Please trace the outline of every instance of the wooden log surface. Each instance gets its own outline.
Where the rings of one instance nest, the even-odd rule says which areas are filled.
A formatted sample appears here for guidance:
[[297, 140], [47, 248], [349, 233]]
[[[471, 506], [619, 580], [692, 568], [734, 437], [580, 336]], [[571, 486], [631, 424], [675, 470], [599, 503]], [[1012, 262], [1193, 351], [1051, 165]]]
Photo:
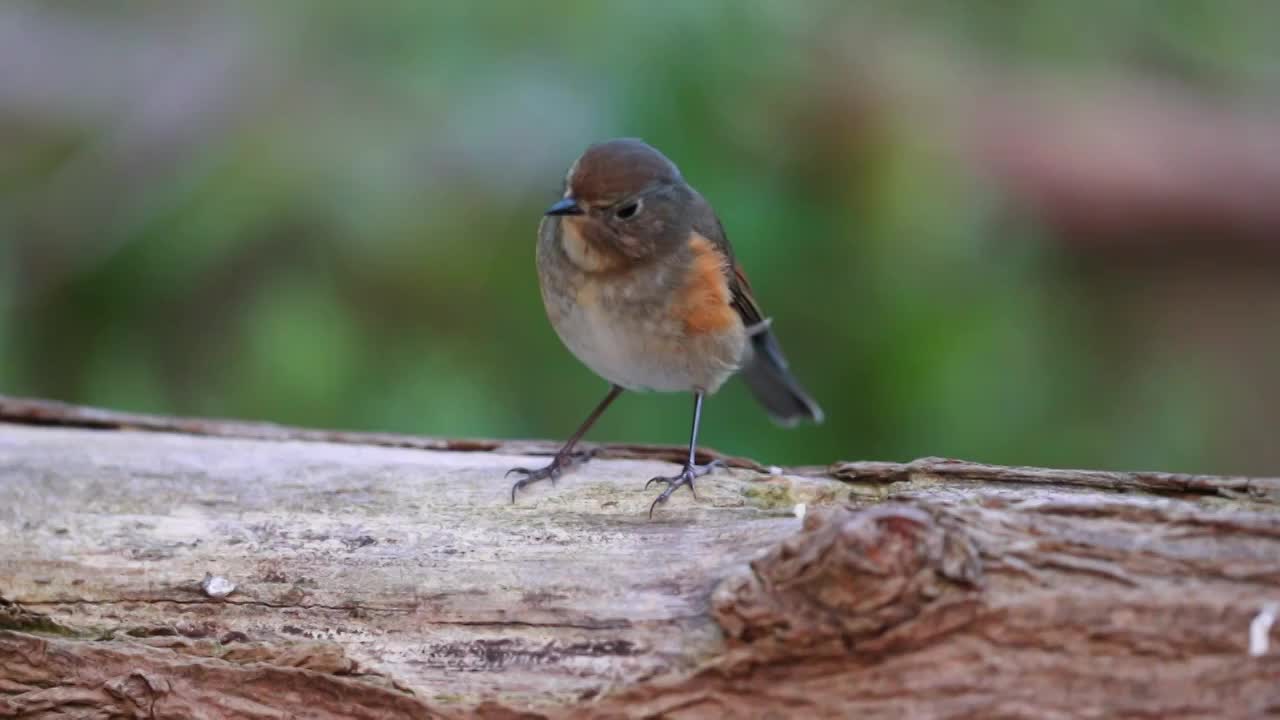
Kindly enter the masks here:
[[746, 458], [700, 481], [696, 500], [683, 491], [648, 520], [647, 477], [668, 472], [680, 449], [606, 445], [591, 463], [512, 502], [504, 470], [550, 452], [551, 443], [460, 441], [300, 430], [275, 426], [142, 416], [0, 397], [0, 718], [342, 717], [1257, 717], [1280, 713], [1280, 630], [1280, 479], [1011, 468], [934, 458], [905, 464], [870, 462], [768, 471]]

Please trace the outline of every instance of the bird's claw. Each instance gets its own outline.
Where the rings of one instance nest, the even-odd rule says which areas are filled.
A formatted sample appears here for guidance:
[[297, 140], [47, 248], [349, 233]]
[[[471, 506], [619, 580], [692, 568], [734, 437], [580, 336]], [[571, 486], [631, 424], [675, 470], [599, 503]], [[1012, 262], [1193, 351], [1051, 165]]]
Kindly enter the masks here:
[[515, 473], [519, 473], [525, 476], [513, 484], [511, 492], [512, 503], [515, 503], [517, 490], [541, 480], [548, 479], [554, 484], [563, 471], [572, 465], [582, 463], [593, 458], [598, 451], [593, 449], [566, 454], [558, 454], [545, 466], [534, 469], [519, 467], [512, 468], [505, 473], [504, 477], [508, 477]]
[[508, 477], [513, 473], [521, 473], [525, 476], [513, 484], [511, 491], [511, 502], [515, 504], [517, 491], [522, 488], [543, 479], [550, 479], [554, 485], [561, 472], [559, 465], [554, 461], [544, 468], [532, 469], [521, 467], [513, 468], [503, 477]]
[[653, 483], [666, 483], [667, 487], [655, 498], [649, 510], [649, 517], [652, 518], [652, 514], [657, 505], [665, 503], [670, 496], [679, 488], [683, 486], [688, 486], [695, 499], [697, 498], [693, 480], [709, 473], [714, 469], [725, 467], [725, 462], [717, 459], [700, 466], [687, 463], [680, 474], [669, 477], [653, 477], [645, 485], [646, 490]]
[[509, 477], [514, 473], [521, 473], [526, 476], [526, 480], [531, 478], [536, 475], [540, 480], [544, 477], [553, 477], [558, 474], [558, 468], [554, 468], [555, 462], [542, 468], [534, 469], [523, 467], [515, 467], [508, 470], [503, 477]]

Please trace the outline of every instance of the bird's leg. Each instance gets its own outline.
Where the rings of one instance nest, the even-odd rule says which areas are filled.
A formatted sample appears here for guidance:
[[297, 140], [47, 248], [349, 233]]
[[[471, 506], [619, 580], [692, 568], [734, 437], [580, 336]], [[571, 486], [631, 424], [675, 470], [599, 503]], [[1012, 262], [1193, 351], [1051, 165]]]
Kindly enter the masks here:
[[694, 398], [694, 407], [692, 427], [688, 458], [683, 467], [682, 472], [677, 475], [668, 477], [655, 477], [646, 482], [646, 488], [653, 483], [666, 483], [667, 487], [663, 491], [652, 503], [648, 515], [652, 517], [653, 510], [659, 504], [665, 503], [670, 496], [681, 486], [688, 486], [695, 499], [697, 498], [693, 483], [693, 479], [707, 474], [717, 467], [723, 467], [724, 463], [719, 460], [714, 460], [704, 465], [700, 466], [695, 463], [698, 433], [704, 396], [702, 392], [696, 392]]
[[511, 487], [512, 502], [515, 502], [516, 494], [519, 489], [543, 479], [550, 479], [553, 483], [564, 470], [576, 463], [588, 460], [594, 455], [594, 451], [574, 452], [575, 446], [598, 419], [612, 402], [624, 390], [620, 386], [612, 385], [609, 392], [556, 454], [550, 463], [540, 468], [533, 469], [521, 467], [512, 468], [505, 474], [519, 473], [525, 475]]

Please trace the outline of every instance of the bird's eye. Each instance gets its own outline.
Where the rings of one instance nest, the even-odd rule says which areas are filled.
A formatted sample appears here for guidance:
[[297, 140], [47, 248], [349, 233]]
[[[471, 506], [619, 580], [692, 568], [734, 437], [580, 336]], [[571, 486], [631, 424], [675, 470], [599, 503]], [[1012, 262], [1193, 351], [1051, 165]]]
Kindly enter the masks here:
[[641, 202], [637, 200], [624, 205], [615, 211], [615, 216], [620, 219], [625, 220], [632, 218], [641, 210]]

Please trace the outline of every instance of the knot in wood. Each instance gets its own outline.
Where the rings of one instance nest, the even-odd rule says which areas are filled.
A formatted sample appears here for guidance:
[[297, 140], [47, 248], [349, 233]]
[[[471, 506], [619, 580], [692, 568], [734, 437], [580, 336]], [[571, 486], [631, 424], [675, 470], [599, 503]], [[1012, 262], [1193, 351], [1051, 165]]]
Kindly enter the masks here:
[[129, 703], [144, 716], [153, 716], [155, 702], [170, 691], [169, 682], [165, 679], [143, 671], [135, 670], [123, 676], [114, 678], [105, 682], [102, 687], [108, 694], [117, 700]]
[[803, 530], [751, 564], [751, 569], [726, 580], [713, 595], [713, 614], [730, 638], [744, 642], [769, 641], [786, 655], [801, 649], [808, 652], [825, 647], [834, 652], [843, 652], [860, 641], [914, 621], [931, 605], [959, 596], [969, 596], [982, 579], [979, 554], [957, 523], [940, 522], [929, 512], [913, 505], [890, 503], [863, 510], [834, 508], [807, 516]]

